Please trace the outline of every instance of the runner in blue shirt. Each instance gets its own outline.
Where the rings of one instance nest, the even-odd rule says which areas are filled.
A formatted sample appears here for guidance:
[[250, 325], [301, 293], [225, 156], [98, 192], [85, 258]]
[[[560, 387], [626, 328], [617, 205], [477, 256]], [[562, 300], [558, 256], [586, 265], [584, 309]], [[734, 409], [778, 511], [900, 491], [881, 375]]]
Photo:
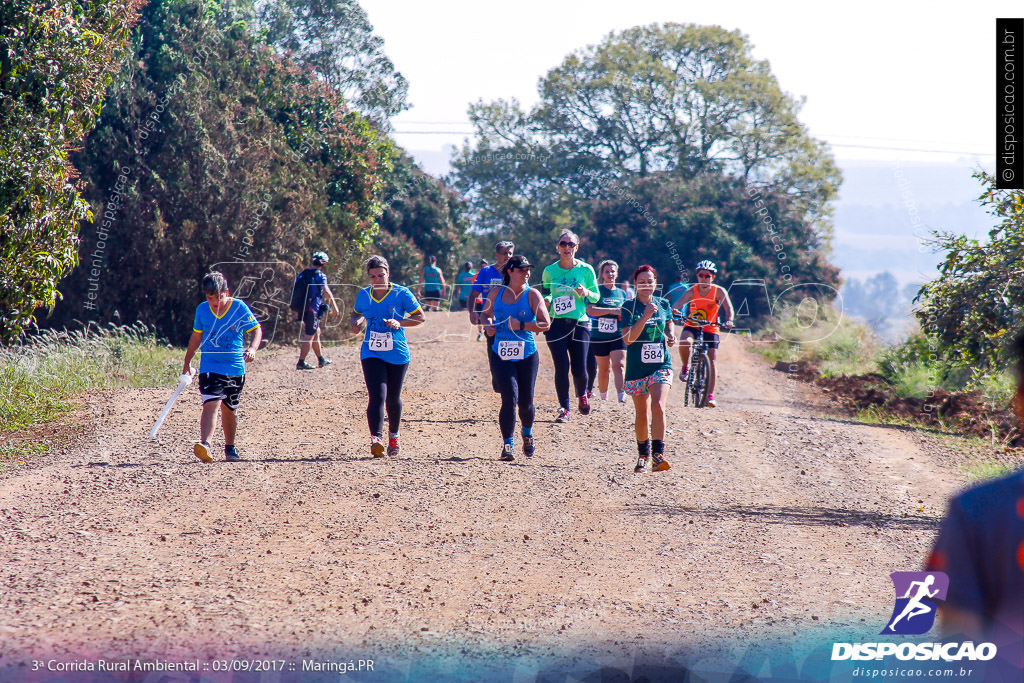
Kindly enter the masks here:
[[[481, 311], [492, 287], [501, 285], [503, 278], [502, 268], [514, 252], [514, 243], [507, 241], [499, 241], [495, 247], [495, 263], [481, 268], [474, 279], [472, 300], [479, 295], [479, 299], [475, 299], [470, 311], [470, 318], [471, 324], [478, 325], [482, 324]], [[487, 346], [488, 362], [492, 379], [492, 389], [497, 393], [501, 393], [495, 379], [496, 375], [494, 364], [497, 358], [489, 342]], [[478, 341], [481, 337], [478, 332]]]
[[352, 316], [352, 330], [357, 333], [364, 324], [366, 329], [360, 355], [363, 372], [369, 396], [367, 419], [371, 437], [371, 454], [375, 457], [383, 457], [385, 453], [382, 434], [385, 409], [387, 414], [389, 429], [388, 456], [397, 456], [399, 452], [399, 431], [402, 408], [401, 390], [411, 357], [403, 328], [424, 323], [425, 316], [419, 303], [410, 290], [389, 281], [389, 263], [381, 256], [372, 256], [365, 262], [371, 284], [357, 293]]
[[[203, 462], [212, 462], [209, 441], [213, 431], [216, 414], [219, 408], [225, 441], [225, 460], [238, 461], [240, 457], [234, 445], [237, 427], [236, 411], [246, 374], [245, 363], [254, 361], [255, 354], [262, 340], [262, 330], [254, 315], [243, 301], [231, 297], [226, 279], [220, 272], [209, 272], [201, 282], [207, 301], [198, 305], [194, 317], [193, 330], [184, 359], [182, 374], [192, 374], [191, 361], [197, 350], [200, 351], [199, 388], [203, 402], [200, 427], [201, 440], [194, 445], [193, 452]], [[248, 347], [244, 347], [244, 334], [253, 331], [252, 339]]]
[[503, 285], [491, 288], [482, 314], [487, 323], [487, 334], [494, 339], [490, 345], [498, 359], [491, 367], [502, 398], [499, 421], [503, 444], [500, 460], [513, 461], [515, 417], [517, 405], [522, 426], [523, 454], [531, 458], [535, 451], [534, 439], [532, 430], [535, 417], [533, 398], [539, 363], [534, 333], [547, 330], [551, 324], [546, 304], [540, 291], [529, 287], [528, 283], [531, 265], [524, 255], [516, 255], [509, 258], [503, 267]]

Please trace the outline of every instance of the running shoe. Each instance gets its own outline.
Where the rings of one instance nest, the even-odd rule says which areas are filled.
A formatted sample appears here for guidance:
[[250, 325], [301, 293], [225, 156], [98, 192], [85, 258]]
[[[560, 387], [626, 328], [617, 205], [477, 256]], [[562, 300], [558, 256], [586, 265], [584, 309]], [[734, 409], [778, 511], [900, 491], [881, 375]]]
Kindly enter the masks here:
[[503, 461], [513, 461], [514, 459], [513, 451], [514, 447], [513, 444], [505, 443], [504, 442], [501, 455], [499, 459]]
[[682, 367], [679, 377], [680, 381], [685, 382], [687, 378], [689, 367], [688, 369], [688, 365]]
[[398, 456], [399, 452], [399, 440], [397, 436], [393, 437], [389, 437], [387, 453], [387, 456], [392, 457]]
[[476, 340], [478, 342], [482, 341], [483, 337], [483, 333], [482, 332], [478, 332], [478, 334]]
[[653, 454], [652, 459], [653, 463], [652, 467], [652, 471], [665, 471], [671, 468], [670, 467], [669, 463], [664, 459], [662, 455], [658, 454]]
[[325, 367], [331, 364], [333, 360], [321, 356], [318, 360], [318, 367], [321, 368]]
[[588, 390], [586, 395], [588, 399], [592, 399], [596, 396], [595, 395], [594, 391], [591, 389], [592, 390]]
[[384, 457], [385, 453], [385, 449], [382, 437], [373, 435], [371, 435], [371, 453], [373, 457]]
[[225, 446], [225, 461], [236, 462], [241, 460], [240, 456], [235, 447], [236, 446]]
[[527, 436], [522, 436], [523, 442], [523, 454], [527, 457], [532, 457], [535, 452], [535, 443], [533, 435]]
[[570, 411], [563, 407], [559, 407], [558, 415], [555, 420], [556, 423], [568, 423], [570, 420]]
[[648, 462], [648, 456], [639, 456], [634, 471], [636, 473], [641, 473], [645, 471], [646, 466]]
[[310, 364], [303, 359], [297, 362], [296, 369], [299, 370], [308, 370], [315, 369], [313, 365]]
[[210, 455], [209, 445], [202, 442], [197, 442], [194, 446], [194, 455], [203, 462], [208, 463], [213, 462], [213, 458]]
[[707, 407], [716, 407], [716, 402], [714, 398], [713, 394], [709, 394], [708, 397], [707, 403]]
[[604, 391], [605, 392], [600, 392], [600, 398], [602, 401], [606, 401], [608, 392]]
[[590, 413], [591, 409], [588, 396], [586, 394], [579, 396], [579, 411], [581, 415], [587, 415]]
[[624, 392], [619, 392], [618, 395], [618, 402], [623, 403], [626, 401], [626, 393]]

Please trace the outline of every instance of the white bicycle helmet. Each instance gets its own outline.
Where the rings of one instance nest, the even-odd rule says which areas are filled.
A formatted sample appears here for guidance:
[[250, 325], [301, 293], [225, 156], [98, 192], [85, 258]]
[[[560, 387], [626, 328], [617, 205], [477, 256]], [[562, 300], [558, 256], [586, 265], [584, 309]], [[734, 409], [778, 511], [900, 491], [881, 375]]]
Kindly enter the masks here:
[[717, 268], [714, 262], [705, 259], [699, 262], [696, 266], [695, 271], [698, 272], [702, 270], [708, 271], [713, 274], [717, 274]]

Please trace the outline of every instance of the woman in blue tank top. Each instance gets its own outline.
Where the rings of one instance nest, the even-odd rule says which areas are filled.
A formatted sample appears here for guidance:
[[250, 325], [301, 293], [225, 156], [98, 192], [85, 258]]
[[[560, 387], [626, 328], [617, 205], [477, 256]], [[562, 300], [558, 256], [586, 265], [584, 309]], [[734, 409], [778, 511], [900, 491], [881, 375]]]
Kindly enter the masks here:
[[485, 330], [492, 338], [490, 343], [498, 361], [492, 364], [493, 377], [502, 399], [499, 415], [499, 423], [504, 443], [500, 459], [506, 461], [514, 460], [514, 435], [516, 406], [522, 424], [523, 454], [529, 458], [535, 451], [532, 429], [535, 415], [533, 400], [539, 361], [534, 333], [547, 330], [550, 326], [550, 317], [542, 296], [538, 290], [530, 288], [528, 284], [531, 265], [525, 256], [515, 254], [502, 267], [503, 286], [491, 288], [481, 314], [487, 325]]

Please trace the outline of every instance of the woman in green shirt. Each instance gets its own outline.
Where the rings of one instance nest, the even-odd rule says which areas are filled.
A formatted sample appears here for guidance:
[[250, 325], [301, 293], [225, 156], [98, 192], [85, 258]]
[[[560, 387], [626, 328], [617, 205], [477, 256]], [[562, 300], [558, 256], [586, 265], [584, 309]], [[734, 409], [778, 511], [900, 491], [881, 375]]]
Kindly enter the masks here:
[[[653, 460], [652, 471], [666, 471], [671, 467], [664, 459], [665, 407], [672, 382], [671, 354], [667, 348], [675, 345], [671, 306], [667, 300], [653, 295], [657, 287], [656, 270], [648, 265], [640, 265], [634, 273], [633, 278], [637, 297], [628, 301], [621, 307], [621, 321], [623, 337], [627, 347], [625, 379], [625, 392], [632, 396], [636, 413], [635, 428], [639, 456], [634, 472], [643, 472], [650, 456]], [[650, 412], [650, 426], [647, 420]]]
[[599, 299], [595, 272], [590, 265], [574, 258], [580, 242], [575, 233], [565, 230], [558, 237], [559, 260], [543, 269], [542, 282], [552, 319], [550, 330], [545, 333], [547, 345], [551, 353], [555, 368], [555, 386], [560, 406], [556, 422], [568, 422], [570, 415], [569, 392], [569, 376], [571, 372], [581, 414], [589, 415], [590, 407], [587, 395], [587, 357], [591, 334], [590, 321], [586, 309], [587, 303], [596, 303]]

